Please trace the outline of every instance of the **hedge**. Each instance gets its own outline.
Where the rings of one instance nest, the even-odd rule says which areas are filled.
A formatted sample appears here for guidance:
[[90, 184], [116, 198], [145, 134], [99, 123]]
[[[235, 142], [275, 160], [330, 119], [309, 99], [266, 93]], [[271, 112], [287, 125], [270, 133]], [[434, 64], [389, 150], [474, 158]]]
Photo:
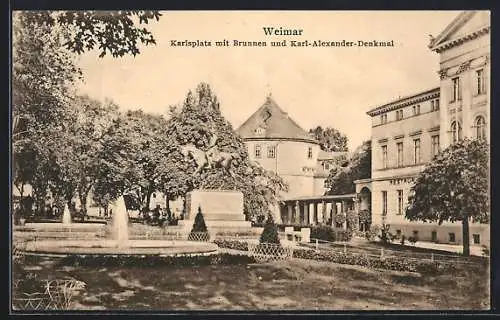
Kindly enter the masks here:
[[[470, 266], [441, 261], [420, 260], [408, 259], [404, 257], [390, 257], [382, 258], [371, 256], [333, 251], [318, 251], [307, 249], [296, 248], [293, 252], [293, 257], [296, 258], [323, 261], [332, 262], [342, 264], [355, 265], [372, 268], [398, 271], [415, 272], [428, 275], [439, 274], [445, 274], [449, 273], [454, 274], [461, 271], [466, 271]], [[216, 240], [215, 243], [220, 247], [244, 251], [248, 251], [248, 242], [233, 240]], [[480, 268], [488, 266], [481, 266]]]
[[340, 241], [349, 241], [352, 239], [353, 233], [351, 230], [345, 230], [341, 228], [334, 228], [330, 226], [326, 225], [318, 225], [311, 228], [311, 232], [310, 237], [312, 239], [317, 239], [331, 242]]

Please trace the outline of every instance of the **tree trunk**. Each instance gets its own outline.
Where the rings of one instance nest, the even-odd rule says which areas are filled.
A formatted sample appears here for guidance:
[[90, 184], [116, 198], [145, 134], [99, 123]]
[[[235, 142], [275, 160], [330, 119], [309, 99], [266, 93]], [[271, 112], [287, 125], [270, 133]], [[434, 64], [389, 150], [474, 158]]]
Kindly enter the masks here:
[[145, 209], [146, 207], [146, 211], [149, 211], [151, 198], [153, 192], [148, 189], [147, 191], [146, 198], [146, 202], [144, 206]]
[[470, 246], [469, 227], [469, 219], [468, 215], [465, 215], [464, 219], [462, 221], [463, 228], [462, 229], [463, 250], [463, 255], [465, 256], [469, 256], [470, 254]]
[[81, 211], [84, 216], [88, 215], [87, 214], [87, 199], [88, 193], [86, 194], [79, 194], [79, 196], [81, 207]]

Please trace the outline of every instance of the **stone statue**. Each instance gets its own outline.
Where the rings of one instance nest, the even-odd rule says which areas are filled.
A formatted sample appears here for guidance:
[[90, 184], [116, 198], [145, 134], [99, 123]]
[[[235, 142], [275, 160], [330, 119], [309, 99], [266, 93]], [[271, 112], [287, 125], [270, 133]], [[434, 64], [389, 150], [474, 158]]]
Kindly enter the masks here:
[[182, 146], [181, 151], [184, 157], [188, 157], [190, 155], [194, 160], [197, 166], [195, 173], [200, 173], [205, 167], [216, 168], [222, 168], [231, 174], [230, 168], [232, 163], [239, 158], [239, 154], [234, 152], [221, 152], [216, 148], [216, 144], [218, 139], [217, 135], [213, 134], [209, 142], [207, 152], [197, 148], [194, 144], [189, 144]]

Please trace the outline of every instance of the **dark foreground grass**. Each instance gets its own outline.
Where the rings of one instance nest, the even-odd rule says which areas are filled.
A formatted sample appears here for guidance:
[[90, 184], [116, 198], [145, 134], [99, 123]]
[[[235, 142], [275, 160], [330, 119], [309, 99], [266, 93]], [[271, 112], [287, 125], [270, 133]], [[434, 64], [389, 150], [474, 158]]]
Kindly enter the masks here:
[[117, 266], [111, 262], [83, 264], [77, 261], [60, 263], [53, 259], [39, 259], [25, 261], [24, 271], [36, 274], [38, 279], [73, 277], [86, 283], [86, 289], [74, 298], [74, 309], [141, 310], [387, 310], [434, 310], [489, 309], [489, 275], [487, 270], [471, 270], [458, 276], [451, 274], [432, 276], [401, 272], [374, 270], [353, 266], [314, 261], [294, 260], [280, 263], [250, 264], [243, 257], [236, 264], [205, 264], [182, 266], [171, 264], [144, 264], [140, 266], [128, 265]]

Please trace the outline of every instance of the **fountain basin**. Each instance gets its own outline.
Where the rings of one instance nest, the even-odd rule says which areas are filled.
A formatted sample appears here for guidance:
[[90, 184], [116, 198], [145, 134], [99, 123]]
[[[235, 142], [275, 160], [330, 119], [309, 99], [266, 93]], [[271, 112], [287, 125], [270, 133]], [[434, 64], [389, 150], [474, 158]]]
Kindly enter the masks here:
[[188, 241], [152, 240], [128, 240], [125, 245], [119, 246], [120, 243], [115, 240], [40, 240], [38, 241], [28, 241], [23, 251], [27, 255], [50, 256], [59, 256], [63, 257], [74, 256], [116, 256], [120, 255], [127, 256], [159, 256], [163, 257], [189, 255], [209, 255], [218, 253], [218, 247], [215, 243]]
[[88, 230], [97, 230], [106, 226], [106, 222], [94, 222], [90, 223], [73, 223], [69, 224], [55, 223], [27, 223], [21, 226], [14, 226], [13, 230], [16, 231], [68, 231], [83, 230], [81, 231]]

